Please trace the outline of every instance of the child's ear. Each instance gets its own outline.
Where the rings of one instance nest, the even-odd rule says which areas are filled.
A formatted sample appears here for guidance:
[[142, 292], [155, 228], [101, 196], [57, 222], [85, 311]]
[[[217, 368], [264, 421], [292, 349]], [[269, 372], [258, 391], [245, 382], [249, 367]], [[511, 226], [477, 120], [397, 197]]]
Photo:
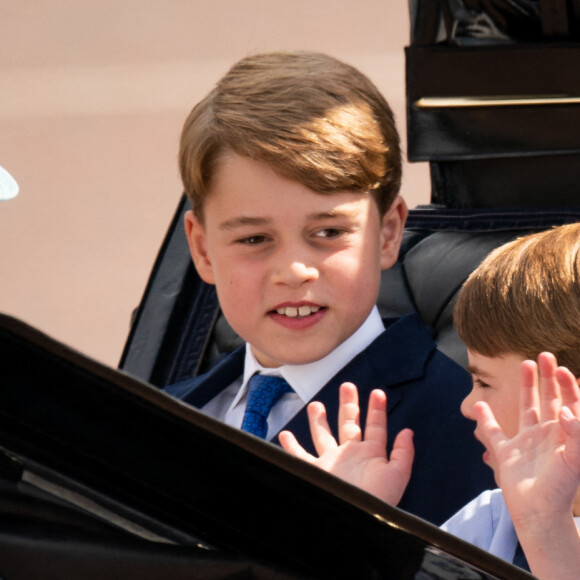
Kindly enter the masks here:
[[405, 224], [408, 214], [408, 209], [405, 202], [402, 197], [397, 196], [383, 217], [381, 225], [381, 269], [385, 270], [393, 266], [397, 261], [400, 249]]
[[190, 210], [185, 213], [184, 220], [185, 230], [191, 255], [197, 271], [202, 280], [209, 284], [215, 284], [215, 280], [212, 263], [208, 253], [206, 235], [204, 227]]

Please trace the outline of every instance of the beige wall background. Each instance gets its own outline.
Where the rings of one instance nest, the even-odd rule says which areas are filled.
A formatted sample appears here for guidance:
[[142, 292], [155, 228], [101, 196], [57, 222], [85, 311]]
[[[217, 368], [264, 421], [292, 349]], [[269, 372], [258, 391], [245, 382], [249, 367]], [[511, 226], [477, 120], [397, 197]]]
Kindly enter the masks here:
[[[0, 0], [0, 163], [19, 181], [20, 196], [0, 204], [0, 311], [14, 316], [100, 361], [116, 367], [128, 332], [131, 312], [139, 302], [151, 268], [181, 192], [176, 163], [179, 129], [189, 110], [236, 60], [250, 53], [279, 49], [308, 49], [324, 51], [357, 66], [373, 80], [393, 105], [403, 137], [405, 132], [404, 47], [410, 41], [407, 0], [58, 0]], [[429, 183], [425, 164], [405, 166], [403, 194], [411, 207], [429, 200]]]

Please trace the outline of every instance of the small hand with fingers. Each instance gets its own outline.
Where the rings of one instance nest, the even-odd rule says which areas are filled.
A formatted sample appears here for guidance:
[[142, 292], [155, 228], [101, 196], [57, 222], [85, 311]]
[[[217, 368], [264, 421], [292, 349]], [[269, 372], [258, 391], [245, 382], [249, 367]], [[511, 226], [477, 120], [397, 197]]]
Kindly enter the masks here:
[[480, 402], [474, 406], [478, 425], [476, 435], [482, 442], [490, 455], [490, 461], [495, 467], [496, 479], [502, 490], [511, 515], [516, 524], [520, 517], [527, 520], [547, 513], [554, 514], [555, 509], [571, 514], [573, 501], [580, 482], [580, 390], [574, 376], [564, 367], [557, 368], [556, 358], [548, 353], [541, 353], [537, 364], [532, 361], [523, 361], [521, 370], [519, 431], [513, 439], [506, 437], [486, 403]]
[[537, 365], [532, 361], [523, 361], [521, 370], [519, 431], [512, 439], [505, 436], [488, 405], [479, 401], [474, 407], [478, 425], [476, 435], [486, 447], [514, 525], [517, 535], [533, 574], [544, 580], [567, 580], [580, 578], [580, 533], [573, 519], [573, 505], [578, 502], [580, 479], [580, 391], [575, 377], [564, 367], [557, 368], [556, 358], [548, 353], [540, 353]]
[[390, 458], [386, 458], [387, 436], [386, 395], [382, 390], [374, 390], [370, 393], [366, 425], [363, 434], [359, 419], [360, 415], [357, 388], [351, 383], [341, 384], [339, 396], [338, 442], [332, 434], [327, 419], [324, 405], [317, 402], [311, 403], [307, 409], [312, 438], [319, 458], [307, 453], [290, 431], [280, 432], [279, 439], [282, 447], [291, 454], [323, 469], [393, 505], [399, 502], [410, 478], [414, 453], [411, 430], [407, 429], [400, 432], [396, 437]]

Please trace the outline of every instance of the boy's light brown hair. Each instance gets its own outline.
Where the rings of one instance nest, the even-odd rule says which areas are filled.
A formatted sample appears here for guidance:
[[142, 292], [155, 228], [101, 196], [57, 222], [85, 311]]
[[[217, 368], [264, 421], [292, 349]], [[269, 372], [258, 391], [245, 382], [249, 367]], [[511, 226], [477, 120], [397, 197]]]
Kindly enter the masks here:
[[535, 360], [540, 352], [548, 351], [557, 356], [558, 363], [569, 368], [576, 377], [580, 376], [580, 224], [570, 224], [520, 238], [504, 245], [491, 252], [475, 271], [471, 274], [461, 290], [454, 311], [454, 322], [458, 333], [469, 349], [485, 356], [493, 357], [509, 354], [517, 354]]
[[258, 54], [243, 59], [232, 67], [205, 98], [194, 107], [184, 125], [181, 136], [179, 159], [183, 184], [198, 219], [203, 223], [203, 205], [211, 185], [211, 181], [221, 156], [228, 151], [266, 163], [281, 176], [298, 182], [319, 193], [346, 191], [368, 192], [373, 195], [383, 216], [398, 193], [401, 180], [401, 158], [399, 138], [392, 112], [384, 97], [369, 79], [355, 68], [327, 55], [303, 51]]

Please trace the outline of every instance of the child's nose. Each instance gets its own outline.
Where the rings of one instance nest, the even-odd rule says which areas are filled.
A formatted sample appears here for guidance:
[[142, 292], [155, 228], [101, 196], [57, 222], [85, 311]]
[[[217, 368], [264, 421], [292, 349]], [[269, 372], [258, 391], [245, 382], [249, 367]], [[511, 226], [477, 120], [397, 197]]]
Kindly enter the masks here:
[[460, 408], [462, 415], [471, 420], [475, 420], [472, 412], [473, 406], [475, 402], [473, 395], [473, 390], [470, 394], [465, 397], [461, 404]]
[[279, 274], [281, 281], [291, 287], [298, 287], [305, 282], [312, 281], [318, 279], [318, 270], [314, 265], [309, 265], [303, 261], [293, 261], [285, 268]]
[[319, 275], [319, 270], [311, 256], [296, 253], [288, 252], [286, 256], [282, 254], [278, 256], [273, 272], [272, 277], [274, 283], [282, 283], [292, 287], [298, 287], [304, 283], [318, 279]]

